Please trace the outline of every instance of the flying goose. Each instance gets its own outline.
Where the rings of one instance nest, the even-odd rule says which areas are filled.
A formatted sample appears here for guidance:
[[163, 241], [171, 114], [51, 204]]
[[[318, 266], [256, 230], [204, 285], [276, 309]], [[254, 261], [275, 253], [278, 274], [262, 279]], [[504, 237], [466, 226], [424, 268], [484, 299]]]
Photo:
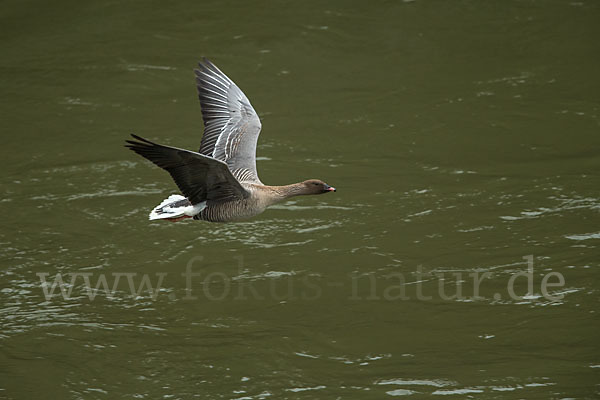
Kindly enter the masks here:
[[170, 196], [151, 211], [149, 220], [163, 219], [175, 222], [188, 218], [213, 222], [227, 222], [245, 219], [260, 214], [269, 206], [294, 196], [333, 192], [337, 190], [317, 178], [283, 186], [264, 185], [259, 179], [256, 167], [256, 146], [261, 127], [260, 119], [247, 98], [237, 85], [207, 59], [203, 58], [195, 71], [197, 87], [204, 124], [204, 132], [198, 152], [157, 144], [132, 133], [133, 140], [126, 140], [128, 148], [169, 172], [183, 195], [175, 194]]

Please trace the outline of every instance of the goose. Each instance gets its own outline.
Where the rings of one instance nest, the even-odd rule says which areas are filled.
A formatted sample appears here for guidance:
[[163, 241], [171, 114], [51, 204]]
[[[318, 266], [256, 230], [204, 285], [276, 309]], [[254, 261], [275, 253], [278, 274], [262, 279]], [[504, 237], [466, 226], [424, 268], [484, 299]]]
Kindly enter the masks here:
[[198, 152], [158, 144], [134, 134], [130, 135], [136, 140], [127, 140], [125, 146], [169, 173], [182, 194], [172, 194], [149, 213], [149, 220], [159, 220], [180, 221], [188, 218], [212, 222], [229, 222], [247, 219], [262, 213], [267, 207], [295, 196], [323, 194], [337, 190], [317, 178], [283, 186], [271, 186], [263, 184], [258, 176], [256, 165], [256, 147], [261, 128], [260, 119], [246, 96], [239, 87], [209, 60], [203, 57], [194, 71], [204, 125], [204, 132]]

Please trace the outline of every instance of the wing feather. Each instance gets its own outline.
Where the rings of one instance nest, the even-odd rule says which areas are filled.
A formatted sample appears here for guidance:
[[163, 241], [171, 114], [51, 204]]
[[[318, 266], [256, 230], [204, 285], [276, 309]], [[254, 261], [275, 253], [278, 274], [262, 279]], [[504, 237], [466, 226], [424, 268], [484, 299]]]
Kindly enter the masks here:
[[198, 93], [204, 121], [204, 132], [199, 153], [216, 159], [225, 162], [235, 178], [240, 181], [257, 183], [261, 184], [256, 167], [256, 147], [261, 128], [260, 120], [248, 99], [236, 84], [207, 59], [199, 63], [199, 69], [195, 70]]
[[249, 195], [248, 191], [244, 189], [233, 175], [225, 163], [202, 154], [178, 148], [157, 144], [136, 135], [131, 135], [138, 141], [127, 140], [127, 147], [169, 172], [182, 193], [194, 205], [204, 201], [215, 203], [246, 199]]

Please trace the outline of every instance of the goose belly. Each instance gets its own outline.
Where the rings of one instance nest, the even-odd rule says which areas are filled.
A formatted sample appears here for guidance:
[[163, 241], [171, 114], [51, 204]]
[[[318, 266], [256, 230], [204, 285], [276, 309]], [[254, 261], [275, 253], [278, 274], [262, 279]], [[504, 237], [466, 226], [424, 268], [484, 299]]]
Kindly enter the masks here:
[[263, 212], [267, 208], [256, 203], [244, 201], [233, 201], [231, 202], [208, 205], [203, 209], [201, 213], [193, 218], [213, 222], [230, 222], [243, 220], [257, 215]]

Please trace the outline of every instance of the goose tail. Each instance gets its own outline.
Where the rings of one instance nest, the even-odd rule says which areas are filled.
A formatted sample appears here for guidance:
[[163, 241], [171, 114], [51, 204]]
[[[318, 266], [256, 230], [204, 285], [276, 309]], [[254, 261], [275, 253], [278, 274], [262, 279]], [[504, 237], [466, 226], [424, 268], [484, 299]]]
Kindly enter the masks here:
[[188, 218], [192, 218], [203, 210], [206, 206], [206, 202], [202, 202], [196, 205], [192, 205], [190, 201], [184, 196], [175, 194], [170, 196], [152, 210], [149, 215], [149, 220], [154, 220], [165, 219], [173, 222]]

